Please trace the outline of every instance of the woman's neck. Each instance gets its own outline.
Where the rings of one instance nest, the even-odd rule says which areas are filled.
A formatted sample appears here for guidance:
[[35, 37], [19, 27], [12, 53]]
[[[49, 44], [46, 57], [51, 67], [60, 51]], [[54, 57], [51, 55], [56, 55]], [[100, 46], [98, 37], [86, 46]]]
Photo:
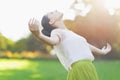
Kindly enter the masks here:
[[67, 29], [63, 21], [57, 21], [55, 24], [56, 27], [60, 29]]

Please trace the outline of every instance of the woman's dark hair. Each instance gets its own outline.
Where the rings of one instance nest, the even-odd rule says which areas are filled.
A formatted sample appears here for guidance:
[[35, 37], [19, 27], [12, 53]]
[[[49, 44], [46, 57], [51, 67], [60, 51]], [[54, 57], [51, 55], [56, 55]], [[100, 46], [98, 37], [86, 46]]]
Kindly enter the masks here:
[[42, 33], [45, 35], [50, 37], [51, 31], [56, 28], [52, 26], [49, 24], [50, 19], [45, 15], [44, 15], [41, 21], [41, 24], [43, 27]]

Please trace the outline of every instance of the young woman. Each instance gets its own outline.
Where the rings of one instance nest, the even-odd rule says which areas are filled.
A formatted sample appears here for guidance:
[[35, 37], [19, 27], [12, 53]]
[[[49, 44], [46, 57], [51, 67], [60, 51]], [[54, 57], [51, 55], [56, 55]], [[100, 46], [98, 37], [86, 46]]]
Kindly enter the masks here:
[[30, 31], [40, 40], [41, 40], [53, 46], [53, 47], [56, 52], [56, 54], [61, 63], [65, 68], [68, 72], [67, 80], [98, 80], [98, 76], [96, 72], [96, 70], [92, 62], [94, 60], [94, 56], [93, 56], [92, 52], [98, 54], [104, 55], [111, 51], [111, 47], [110, 44], [108, 44], [101, 49], [98, 48], [88, 43], [86, 39], [83, 37], [77, 34], [72, 31], [67, 29], [63, 21], [62, 20], [63, 15], [62, 13], [57, 11], [47, 13], [45, 16], [43, 16], [41, 23], [43, 27], [43, 29], [41, 30], [38, 28], [41, 26], [38, 20], [34, 19], [30, 19], [29, 24], [28, 23]]

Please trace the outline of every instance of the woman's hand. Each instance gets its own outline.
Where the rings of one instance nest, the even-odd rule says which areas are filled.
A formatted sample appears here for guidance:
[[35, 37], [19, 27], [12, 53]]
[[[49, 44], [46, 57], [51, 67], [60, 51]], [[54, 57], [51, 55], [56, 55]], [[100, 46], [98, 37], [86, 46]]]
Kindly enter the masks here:
[[[41, 31], [39, 29], [40, 25], [39, 21], [33, 18], [31, 19], [30, 20], [28, 24], [30, 31], [35, 35], [37, 39], [42, 40], [42, 41], [51, 45], [55, 45], [59, 43], [60, 40], [59, 39], [58, 35], [51, 35], [50, 37], [43, 35]], [[41, 28], [42, 28], [42, 27], [41, 26]]]
[[39, 21], [33, 18], [31, 19], [30, 19], [28, 24], [29, 26], [29, 28], [31, 32], [38, 31], [39, 31], [39, 27], [40, 25]]
[[111, 46], [108, 42], [106, 47], [105, 45], [102, 49], [101, 49], [104, 55], [110, 52], [111, 50]]
[[111, 51], [111, 46], [108, 42], [106, 46], [105, 46], [101, 49], [98, 48], [90, 44], [89, 45], [92, 52], [98, 55], [100, 54], [101, 55], [105, 55]]

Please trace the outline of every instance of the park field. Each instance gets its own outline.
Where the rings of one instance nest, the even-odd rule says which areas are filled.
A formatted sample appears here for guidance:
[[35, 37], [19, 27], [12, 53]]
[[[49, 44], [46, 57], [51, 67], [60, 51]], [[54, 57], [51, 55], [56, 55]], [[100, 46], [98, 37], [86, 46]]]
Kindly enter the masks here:
[[[20, 59], [0, 59], [0, 80], [66, 80], [67, 72], [61, 65], [59, 62], [60, 61], [54, 60], [36, 60]], [[96, 67], [100, 80], [120, 80], [120, 61], [118, 60], [114, 61], [94, 61], [94, 63]]]

